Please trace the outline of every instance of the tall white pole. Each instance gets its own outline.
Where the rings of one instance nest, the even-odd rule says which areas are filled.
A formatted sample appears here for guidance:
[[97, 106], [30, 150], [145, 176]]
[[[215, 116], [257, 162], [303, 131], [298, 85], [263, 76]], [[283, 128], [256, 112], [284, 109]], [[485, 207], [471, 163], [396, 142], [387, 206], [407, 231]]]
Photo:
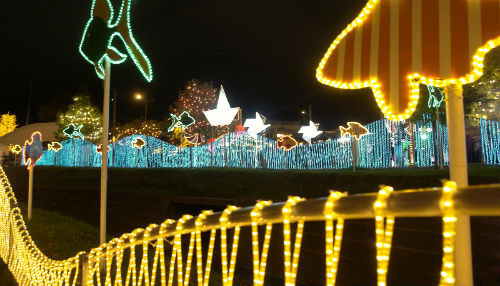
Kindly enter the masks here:
[[[463, 103], [463, 92], [461, 84], [447, 86], [445, 89], [446, 97], [446, 108], [448, 132], [450, 172], [450, 179], [456, 182], [458, 187], [464, 187], [468, 185], [468, 176], [466, 152], [465, 133], [465, 125]], [[471, 248], [470, 225], [470, 217], [466, 215], [457, 216], [455, 247], [455, 266], [456, 285], [461, 286], [473, 285], [472, 257]]]
[[110, 90], [110, 73], [111, 65], [109, 61], [106, 61], [105, 76], [104, 85], [103, 108], [103, 120], [102, 147], [101, 184], [100, 209], [100, 242], [101, 244], [106, 242], [106, 221], [107, 199], [107, 180], [108, 172], [107, 168], [108, 154], [107, 155], [108, 145], [109, 121], [109, 112]]
[[33, 190], [33, 178], [34, 166], [30, 166], [32, 167], [29, 170], [29, 184], [28, 203], [28, 221], [30, 221], [32, 217], [32, 208]]

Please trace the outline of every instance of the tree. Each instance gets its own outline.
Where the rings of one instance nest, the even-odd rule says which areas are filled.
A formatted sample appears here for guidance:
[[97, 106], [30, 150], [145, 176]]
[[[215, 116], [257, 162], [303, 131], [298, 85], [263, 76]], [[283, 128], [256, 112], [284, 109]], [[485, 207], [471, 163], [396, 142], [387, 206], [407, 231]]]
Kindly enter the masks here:
[[469, 116], [477, 118], [497, 120], [500, 120], [500, 48], [498, 47], [491, 51], [485, 56], [484, 65], [483, 76], [473, 83], [464, 86], [464, 105], [465, 113]]
[[122, 126], [116, 128], [115, 132], [117, 140], [131, 135], [138, 134], [146, 135], [158, 138], [161, 138], [163, 133], [160, 128], [160, 126], [158, 122], [154, 120], [149, 120], [146, 122], [138, 119], [131, 122], [126, 123]]
[[9, 113], [1, 115], [0, 124], [0, 137], [1, 137], [11, 132], [16, 129], [17, 126], [16, 121], [16, 117], [15, 115], [11, 115]]
[[93, 105], [89, 95], [77, 95], [73, 97], [73, 103], [70, 104], [66, 112], [57, 114], [57, 123], [59, 127], [54, 136], [59, 140], [67, 139], [68, 137], [64, 135], [63, 131], [71, 122], [77, 127], [82, 125], [81, 132], [86, 140], [95, 143], [99, 142], [102, 134], [102, 114], [97, 106]]
[[170, 112], [176, 115], [180, 114], [184, 111], [186, 111], [197, 121], [189, 127], [189, 132], [191, 133], [210, 134], [209, 124], [203, 112], [204, 111], [215, 108], [217, 99], [216, 90], [211, 83], [204, 82], [202, 83], [197, 79], [191, 79], [186, 85], [183, 90], [179, 90], [179, 94], [178, 99], [174, 102], [170, 108]]

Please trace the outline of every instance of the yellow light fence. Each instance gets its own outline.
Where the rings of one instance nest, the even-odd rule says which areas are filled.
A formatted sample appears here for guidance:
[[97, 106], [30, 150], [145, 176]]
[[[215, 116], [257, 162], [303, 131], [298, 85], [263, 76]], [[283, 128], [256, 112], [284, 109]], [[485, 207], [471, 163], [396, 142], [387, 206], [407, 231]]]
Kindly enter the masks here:
[[[385, 286], [391, 250], [394, 223], [396, 217], [442, 217], [443, 223], [442, 236], [444, 246], [439, 285], [455, 285], [454, 247], [456, 218], [461, 215], [482, 216], [500, 216], [500, 185], [483, 185], [464, 188], [457, 188], [454, 182], [446, 181], [441, 188], [434, 188], [394, 191], [391, 187], [383, 186], [378, 193], [353, 195], [332, 191], [328, 198], [306, 199], [291, 197], [285, 202], [276, 203], [261, 201], [251, 207], [241, 208], [229, 206], [222, 212], [203, 211], [197, 216], [184, 215], [177, 221], [167, 220], [160, 225], [153, 224], [144, 229], [137, 229], [91, 250], [88, 255], [78, 255], [66, 261], [53, 261], [42, 255], [29, 237], [8, 182], [2, 169], [1, 257], [9, 266], [21, 285], [84, 285], [90, 286], [169, 285], [185, 286], [190, 285], [208, 286], [214, 264], [218, 264], [221, 274], [222, 286], [233, 286], [238, 249], [245, 248], [250, 249], [253, 257], [253, 285], [264, 285], [273, 224], [283, 224], [283, 278], [286, 286], [295, 285], [299, 264], [304, 224], [310, 221], [324, 221], [325, 241], [325, 285], [335, 285], [342, 242], [344, 220], [349, 219], [375, 219], [377, 286]], [[240, 229], [250, 227], [251, 241], [250, 245], [240, 245]], [[81, 260], [81, 271], [77, 271]]]
[[44, 285], [48, 286], [53, 285], [76, 285], [79, 276], [79, 270], [81, 267], [80, 259], [84, 253], [82, 252], [69, 259], [59, 261], [50, 259], [39, 250], [29, 234], [13, 192], [4, 170], [0, 166], [0, 257], [8, 266], [13, 275], [20, 285]]

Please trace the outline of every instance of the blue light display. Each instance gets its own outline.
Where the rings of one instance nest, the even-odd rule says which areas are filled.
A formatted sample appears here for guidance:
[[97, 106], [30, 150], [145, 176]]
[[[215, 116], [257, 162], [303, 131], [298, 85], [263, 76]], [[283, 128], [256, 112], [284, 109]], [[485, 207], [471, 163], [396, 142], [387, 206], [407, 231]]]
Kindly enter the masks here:
[[[109, 145], [112, 149], [108, 153], [109, 167], [146, 168], [166, 167], [171, 168], [193, 168], [216, 167], [280, 169], [343, 169], [352, 167], [352, 154], [350, 137], [345, 137], [340, 140], [336, 139], [311, 144], [299, 145], [288, 151], [278, 148], [276, 140], [272, 140], [262, 136], [253, 137], [244, 132], [226, 134], [213, 143], [192, 147], [178, 147], [153, 137], [142, 135], [134, 135], [123, 138]], [[435, 165], [435, 160], [439, 160], [439, 145], [438, 136], [441, 141], [444, 165], [448, 165], [447, 128], [441, 124], [437, 135], [435, 122], [426, 115], [424, 119], [416, 123], [395, 122], [384, 119], [365, 125], [370, 133], [358, 140], [358, 168], [386, 168], [395, 167], [399, 168], [411, 166], [422, 167], [430, 167]], [[38, 161], [38, 165], [59, 166], [100, 167], [101, 161], [101, 154], [97, 152], [94, 144], [80, 139], [69, 139], [60, 143], [63, 147], [58, 153], [53, 150], [44, 151], [42, 158]], [[497, 121], [481, 120], [481, 135], [483, 155], [485, 164], [500, 164], [500, 127]], [[145, 141], [144, 147], [139, 149], [132, 146], [134, 140], [139, 137]]]

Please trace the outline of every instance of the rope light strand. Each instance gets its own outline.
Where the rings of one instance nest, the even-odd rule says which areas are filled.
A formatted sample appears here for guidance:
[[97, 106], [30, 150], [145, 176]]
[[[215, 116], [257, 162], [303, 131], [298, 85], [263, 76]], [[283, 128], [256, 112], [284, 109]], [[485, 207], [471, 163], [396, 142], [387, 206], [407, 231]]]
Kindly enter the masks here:
[[251, 218], [252, 222], [251, 226], [252, 230], [252, 242], [253, 264], [253, 273], [254, 277], [253, 282], [254, 286], [258, 286], [263, 285], [264, 281], [266, 264], [267, 264], [267, 258], [271, 236], [272, 227], [271, 223], [266, 224], [263, 246], [261, 255], [259, 257], [259, 247], [258, 224], [261, 217], [261, 212], [264, 207], [272, 204], [272, 201], [259, 201], [255, 206], [251, 213]]
[[[339, 199], [346, 195], [339, 192], [332, 191], [325, 205], [325, 222], [326, 266], [326, 277], [327, 285], [331, 286], [335, 285], [339, 258], [340, 254], [341, 243], [343, 232], [344, 223], [344, 219], [339, 216], [335, 214], [334, 209], [335, 205]], [[333, 225], [334, 218], [338, 219], [335, 229], [335, 236]]]
[[232, 206], [228, 206], [224, 211], [220, 217], [221, 231], [221, 257], [222, 263], [223, 285], [226, 286], [232, 286], [234, 274], [234, 270], [236, 259], [237, 254], [239, 237], [240, 227], [237, 225], [234, 229], [233, 244], [232, 246], [229, 267], [227, 261], [227, 235], [228, 217], [233, 211], [238, 209], [240, 207]]
[[455, 285], [454, 256], [454, 249], [456, 230], [456, 223], [457, 219], [455, 215], [454, 209], [453, 196], [457, 189], [456, 183], [451, 181], [446, 181], [443, 187], [440, 205], [443, 215], [443, 253], [441, 270], [440, 281], [440, 286], [450, 286]]
[[212, 229], [210, 232], [210, 236], [206, 262], [205, 271], [203, 271], [203, 261], [202, 248], [201, 229], [203, 222], [206, 218], [205, 217], [214, 213], [210, 210], [203, 210], [197, 218], [195, 222], [196, 232], [196, 244], [197, 264], [197, 268], [198, 286], [208, 286], [211, 269], [211, 266], [215, 241], [216, 229]]
[[386, 216], [387, 201], [394, 188], [387, 186], [383, 186], [378, 193], [377, 198], [374, 204], [376, 242], [377, 276], [377, 286], [386, 286], [387, 271], [388, 269], [393, 232], [394, 222], [394, 216]]
[[282, 209], [283, 219], [284, 245], [284, 258], [285, 280], [285, 286], [294, 286], [295, 284], [299, 258], [302, 238], [303, 231], [304, 221], [298, 221], [297, 226], [294, 248], [292, 254], [291, 247], [291, 240], [290, 221], [292, 217], [292, 209], [294, 205], [298, 202], [303, 200], [303, 198], [292, 196], [288, 198], [288, 199]]

